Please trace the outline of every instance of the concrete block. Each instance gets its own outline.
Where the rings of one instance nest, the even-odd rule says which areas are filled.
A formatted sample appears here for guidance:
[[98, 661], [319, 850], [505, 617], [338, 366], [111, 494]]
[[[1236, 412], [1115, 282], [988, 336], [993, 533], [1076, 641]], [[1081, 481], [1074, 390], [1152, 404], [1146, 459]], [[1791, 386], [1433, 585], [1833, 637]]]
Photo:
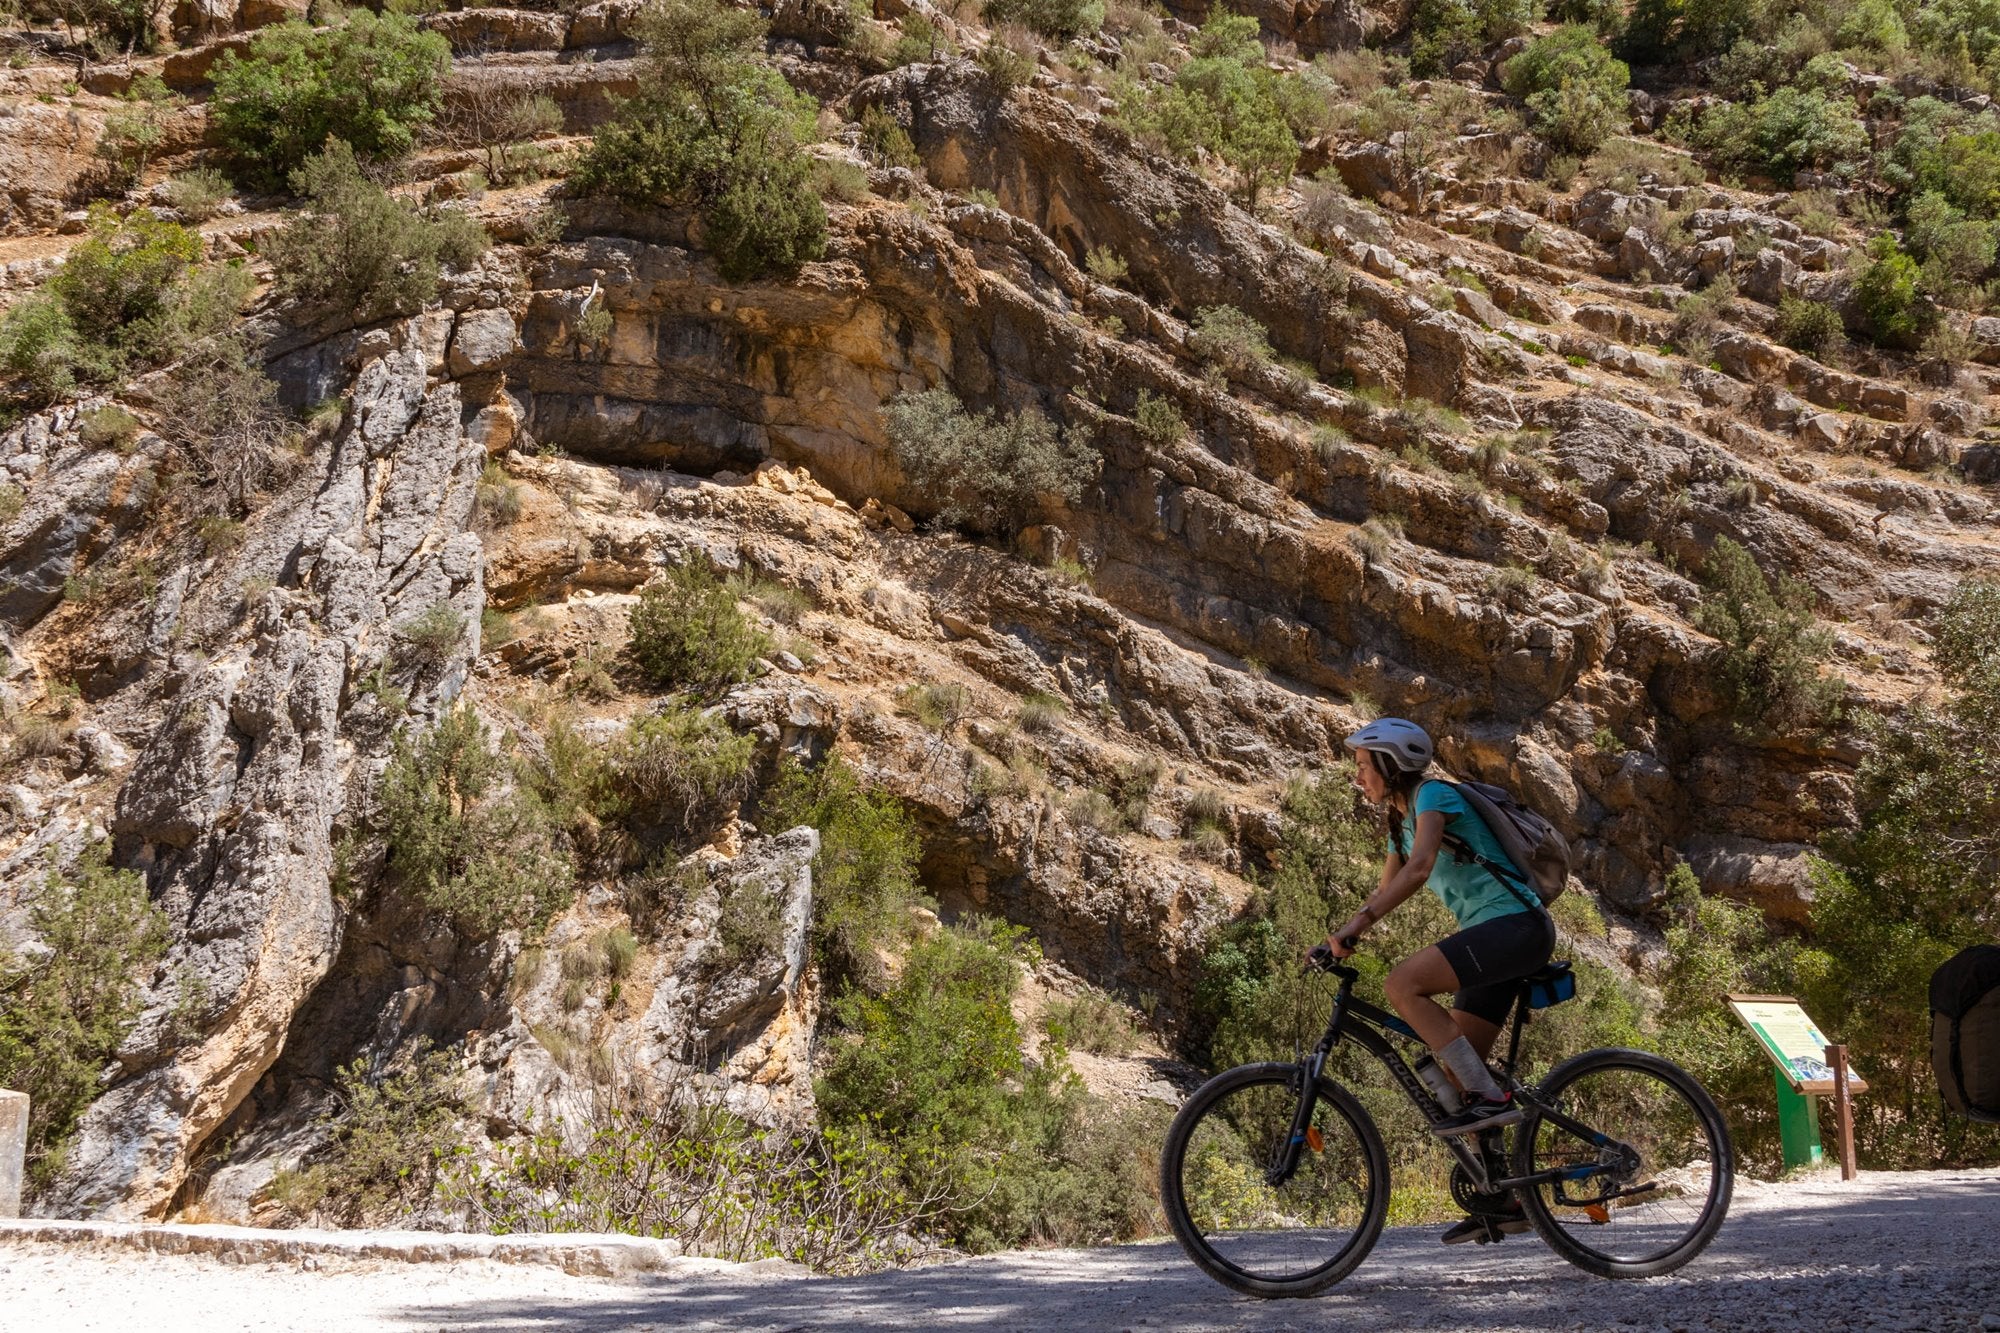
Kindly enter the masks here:
[[12, 1218], [20, 1216], [26, 1138], [28, 1128], [30, 1100], [28, 1094], [0, 1089], [0, 1217]]

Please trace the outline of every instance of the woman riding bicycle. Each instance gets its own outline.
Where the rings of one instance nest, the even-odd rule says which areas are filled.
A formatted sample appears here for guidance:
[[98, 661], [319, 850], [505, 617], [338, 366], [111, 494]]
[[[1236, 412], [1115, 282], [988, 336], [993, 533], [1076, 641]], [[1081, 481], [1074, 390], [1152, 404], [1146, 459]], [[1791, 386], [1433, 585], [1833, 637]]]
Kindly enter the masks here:
[[[1554, 923], [1530, 891], [1513, 886], [1478, 863], [1482, 859], [1507, 865], [1509, 858], [1489, 828], [1450, 782], [1425, 779], [1435, 751], [1427, 732], [1407, 720], [1385, 717], [1346, 738], [1346, 745], [1356, 752], [1356, 784], [1370, 803], [1388, 807], [1390, 843], [1378, 886], [1349, 921], [1334, 931], [1326, 943], [1337, 958], [1353, 952], [1347, 944], [1427, 885], [1456, 917], [1460, 930], [1394, 966], [1384, 987], [1391, 1005], [1427, 1045], [1464, 1097], [1462, 1109], [1437, 1127], [1442, 1135], [1493, 1129], [1519, 1120], [1522, 1113], [1485, 1063], [1519, 989], [1518, 981], [1548, 963], [1555, 945]], [[1446, 1232], [1446, 1243], [1475, 1238], [1486, 1230], [1486, 1223], [1470, 1219]], [[1450, 1011], [1432, 997], [1454, 995]]]

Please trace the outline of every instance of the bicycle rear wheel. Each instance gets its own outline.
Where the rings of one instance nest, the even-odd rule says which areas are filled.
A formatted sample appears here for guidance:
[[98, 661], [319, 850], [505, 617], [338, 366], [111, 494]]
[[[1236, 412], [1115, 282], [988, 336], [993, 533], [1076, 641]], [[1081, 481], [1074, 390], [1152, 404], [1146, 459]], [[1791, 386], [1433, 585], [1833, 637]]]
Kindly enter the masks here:
[[1279, 1160], [1289, 1138], [1298, 1102], [1296, 1065], [1263, 1062], [1226, 1071], [1202, 1086], [1185, 1104], [1171, 1126], [1162, 1155], [1162, 1199], [1173, 1232], [1190, 1258], [1214, 1279], [1239, 1292], [1264, 1297], [1308, 1297], [1341, 1280], [1361, 1262], [1378, 1239], [1388, 1211], [1389, 1185], [1386, 1151], [1366, 1111], [1346, 1090], [1322, 1078], [1318, 1083], [1315, 1110], [1296, 1170], [1282, 1185], [1269, 1184], [1266, 1172]]
[[1553, 1170], [1606, 1169], [1519, 1190], [1529, 1217], [1546, 1242], [1566, 1260], [1598, 1276], [1621, 1278], [1658, 1276], [1678, 1269], [1705, 1250], [1726, 1217], [1733, 1187], [1733, 1148], [1721, 1113], [1695, 1079], [1670, 1061], [1646, 1052], [1609, 1048], [1586, 1052], [1556, 1067], [1535, 1091], [1536, 1100], [1604, 1136], [1609, 1144], [1594, 1143], [1534, 1108], [1516, 1131], [1514, 1173], [1520, 1177]]

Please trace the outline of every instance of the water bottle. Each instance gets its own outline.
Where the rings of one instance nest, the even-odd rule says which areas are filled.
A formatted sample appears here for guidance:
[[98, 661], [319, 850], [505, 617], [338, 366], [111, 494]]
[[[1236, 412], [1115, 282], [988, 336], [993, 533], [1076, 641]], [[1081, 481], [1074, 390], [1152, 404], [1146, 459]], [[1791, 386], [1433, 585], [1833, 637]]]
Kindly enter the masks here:
[[1446, 1114], [1456, 1113], [1462, 1106], [1461, 1094], [1438, 1065], [1431, 1054], [1426, 1052], [1414, 1063], [1414, 1069], [1439, 1102]]

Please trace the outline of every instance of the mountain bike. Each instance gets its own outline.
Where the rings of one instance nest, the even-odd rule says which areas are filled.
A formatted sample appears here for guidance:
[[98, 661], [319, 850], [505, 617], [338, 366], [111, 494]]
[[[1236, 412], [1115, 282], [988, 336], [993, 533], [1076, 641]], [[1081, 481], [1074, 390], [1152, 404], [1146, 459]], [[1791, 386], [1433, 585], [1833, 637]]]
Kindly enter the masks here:
[[[1340, 980], [1330, 1019], [1318, 1044], [1295, 1062], [1252, 1063], [1217, 1074], [1190, 1096], [1171, 1125], [1162, 1155], [1161, 1194], [1174, 1235], [1197, 1266], [1228, 1288], [1261, 1298], [1316, 1295], [1353, 1272], [1379, 1239], [1390, 1205], [1389, 1161], [1379, 1131], [1359, 1100], [1324, 1072], [1329, 1054], [1345, 1039], [1376, 1057], [1431, 1127], [1446, 1119], [1447, 1109], [1396, 1047], [1423, 1043], [1403, 1020], [1352, 995], [1360, 974], [1320, 947], [1311, 966]], [[1614, 1047], [1586, 1051], [1559, 1064], [1531, 1088], [1515, 1081], [1514, 1072], [1529, 1010], [1575, 993], [1569, 963], [1557, 961], [1521, 981], [1499, 1081], [1517, 1096], [1526, 1115], [1513, 1126], [1442, 1138], [1453, 1157], [1451, 1196], [1467, 1213], [1494, 1226], [1518, 1204], [1544, 1241], [1568, 1262], [1604, 1278], [1644, 1278], [1673, 1272], [1703, 1252], [1724, 1221], [1733, 1187], [1734, 1150], [1721, 1114], [1694, 1077], [1659, 1055]]]

